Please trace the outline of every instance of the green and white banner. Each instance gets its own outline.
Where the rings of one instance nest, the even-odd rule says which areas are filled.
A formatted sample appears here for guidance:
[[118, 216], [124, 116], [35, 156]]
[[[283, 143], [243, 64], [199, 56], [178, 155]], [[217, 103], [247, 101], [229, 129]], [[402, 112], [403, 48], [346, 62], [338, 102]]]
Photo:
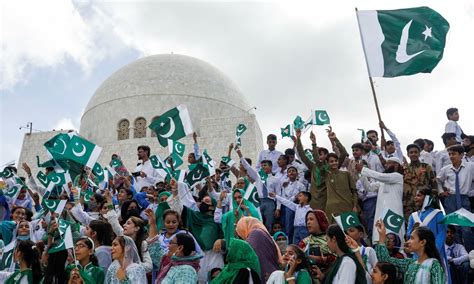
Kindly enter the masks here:
[[437, 12], [427, 7], [419, 7], [415, 8], [394, 10], [362, 10], [357, 12], [361, 37], [365, 53], [370, 76], [373, 77], [392, 77], [408, 75], [412, 75], [418, 73], [430, 73], [437, 65], [442, 58], [446, 40], [446, 36], [449, 30], [449, 23]]
[[180, 105], [166, 112], [160, 116], [149, 125], [149, 128], [155, 132], [159, 141], [160, 145], [164, 147], [168, 146], [168, 139], [171, 140], [176, 141], [188, 135], [193, 133], [193, 128], [191, 120], [187, 107], [183, 105]]

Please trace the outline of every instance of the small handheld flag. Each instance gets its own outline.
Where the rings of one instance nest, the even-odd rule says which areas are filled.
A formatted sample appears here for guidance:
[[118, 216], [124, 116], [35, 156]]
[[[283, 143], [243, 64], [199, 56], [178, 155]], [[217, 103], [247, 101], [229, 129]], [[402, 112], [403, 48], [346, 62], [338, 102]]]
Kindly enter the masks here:
[[333, 216], [336, 222], [343, 231], [345, 231], [350, 228], [356, 226], [361, 225], [361, 223], [356, 213], [354, 212], [345, 212], [338, 216]]
[[385, 224], [386, 229], [398, 234], [404, 222], [404, 218], [400, 215], [389, 209], [387, 209], [385, 214], [383, 218], [384, 226]]

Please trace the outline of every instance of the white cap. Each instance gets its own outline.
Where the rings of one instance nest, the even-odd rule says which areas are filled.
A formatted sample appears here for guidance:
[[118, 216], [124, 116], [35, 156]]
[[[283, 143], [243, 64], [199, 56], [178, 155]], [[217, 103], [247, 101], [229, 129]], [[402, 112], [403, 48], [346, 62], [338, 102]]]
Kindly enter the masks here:
[[402, 165], [402, 163], [399, 158], [393, 156], [393, 157], [388, 158], [387, 161], [392, 161], [397, 163], [401, 165]]

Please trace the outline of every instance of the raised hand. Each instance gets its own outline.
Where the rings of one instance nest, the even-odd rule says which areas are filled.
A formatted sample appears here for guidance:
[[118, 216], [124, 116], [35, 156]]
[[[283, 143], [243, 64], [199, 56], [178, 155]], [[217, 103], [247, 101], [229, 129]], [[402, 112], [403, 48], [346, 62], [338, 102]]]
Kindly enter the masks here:
[[25, 162], [26, 163], [22, 163], [22, 167], [25, 172], [26, 172], [28, 176], [31, 176], [31, 170], [27, 163]]
[[295, 130], [296, 138], [299, 139], [301, 138], [301, 133], [302, 135], [301, 131], [302, 130], [298, 128], [298, 129]]
[[314, 145], [315, 143], [316, 145], [316, 137], [314, 133], [313, 132], [312, 130], [310, 133], [310, 139]]

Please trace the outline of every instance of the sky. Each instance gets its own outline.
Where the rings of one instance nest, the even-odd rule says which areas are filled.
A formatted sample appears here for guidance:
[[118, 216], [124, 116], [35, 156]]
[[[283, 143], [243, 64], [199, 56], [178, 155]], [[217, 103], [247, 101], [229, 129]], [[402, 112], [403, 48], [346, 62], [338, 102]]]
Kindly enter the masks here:
[[[0, 3], [0, 39], [1, 43], [0, 66], [0, 165], [18, 159], [26, 130], [20, 127], [32, 122], [34, 131], [49, 131], [53, 129], [79, 129], [81, 116], [89, 100], [103, 81], [122, 66], [145, 56], [164, 53], [184, 54], [204, 60], [224, 72], [240, 89], [251, 105], [257, 108], [255, 112], [264, 137], [270, 133], [278, 133], [298, 115], [308, 118], [312, 109], [327, 109], [333, 129], [347, 147], [361, 138], [358, 129], [377, 129], [378, 125], [354, 8], [371, 10], [407, 8], [426, 5], [443, 15], [451, 23], [443, 58], [433, 73], [393, 78], [374, 78], [383, 121], [399, 137], [403, 148], [417, 138], [428, 138], [434, 141], [436, 149], [443, 149], [441, 139], [446, 121], [445, 110], [450, 107], [458, 107], [460, 115], [460, 124], [466, 134], [474, 134], [474, 120], [472, 87], [474, 59], [471, 52], [474, 45], [474, 3], [468, 0], [460, 1], [333, 1], [326, 3], [319, 1], [267, 1], [263, 2], [139, 1], [35, 1], [7, 0]], [[324, 126], [314, 127], [319, 145], [329, 145]], [[276, 147], [282, 151], [291, 145], [291, 140], [285, 137]], [[306, 132], [305, 145], [309, 143]]]

